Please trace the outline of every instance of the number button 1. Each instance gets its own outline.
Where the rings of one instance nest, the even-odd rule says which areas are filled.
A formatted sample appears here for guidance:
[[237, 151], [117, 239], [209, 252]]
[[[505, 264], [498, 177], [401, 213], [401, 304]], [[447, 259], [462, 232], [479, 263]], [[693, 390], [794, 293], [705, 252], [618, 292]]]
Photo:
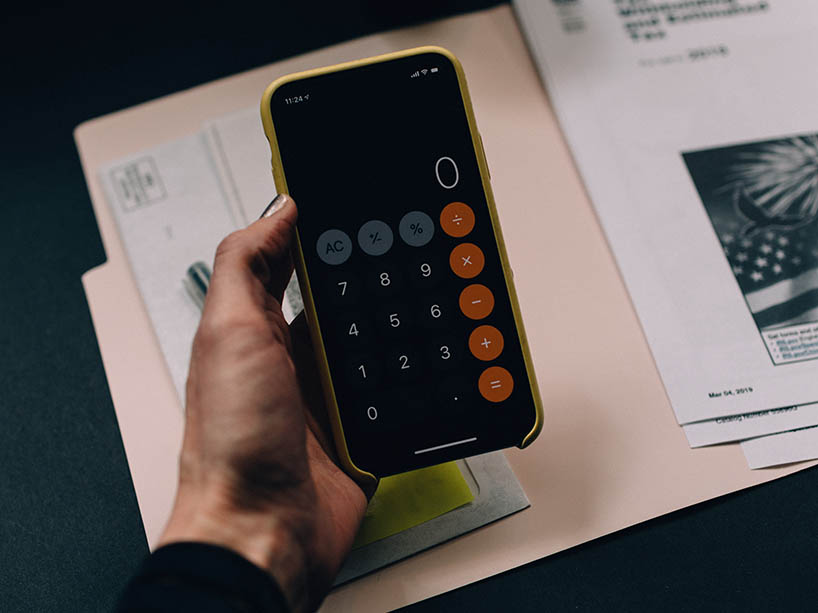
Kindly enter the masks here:
[[382, 372], [380, 363], [376, 358], [365, 356], [355, 356], [350, 359], [346, 365], [346, 373], [345, 381], [351, 387], [357, 389], [372, 389], [377, 387]]

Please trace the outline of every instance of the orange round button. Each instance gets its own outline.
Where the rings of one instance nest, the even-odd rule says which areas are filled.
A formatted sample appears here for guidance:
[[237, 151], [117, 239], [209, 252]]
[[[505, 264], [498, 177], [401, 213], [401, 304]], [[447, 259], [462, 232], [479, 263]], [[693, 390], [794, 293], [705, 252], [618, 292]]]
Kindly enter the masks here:
[[452, 251], [449, 259], [450, 265], [454, 273], [459, 277], [469, 279], [478, 275], [483, 269], [485, 262], [484, 255], [480, 248], [472, 243], [463, 243], [456, 246]]
[[473, 355], [480, 360], [485, 361], [491, 361], [498, 357], [502, 352], [504, 345], [504, 341], [502, 333], [495, 327], [488, 325], [481, 325], [472, 332], [469, 338], [469, 347]]
[[495, 303], [493, 294], [487, 287], [481, 284], [472, 284], [463, 289], [459, 298], [459, 306], [464, 315], [473, 320], [478, 320], [487, 317], [492, 311]]
[[497, 403], [505, 400], [512, 394], [514, 383], [511, 374], [504, 368], [497, 366], [493, 366], [486, 369], [481, 375], [478, 381], [478, 387], [481, 394], [484, 398], [491, 402]]
[[475, 218], [473, 210], [466, 204], [462, 202], [452, 202], [445, 206], [440, 215], [440, 224], [445, 233], [452, 237], [459, 238], [463, 237], [470, 233], [474, 226], [475, 222]]

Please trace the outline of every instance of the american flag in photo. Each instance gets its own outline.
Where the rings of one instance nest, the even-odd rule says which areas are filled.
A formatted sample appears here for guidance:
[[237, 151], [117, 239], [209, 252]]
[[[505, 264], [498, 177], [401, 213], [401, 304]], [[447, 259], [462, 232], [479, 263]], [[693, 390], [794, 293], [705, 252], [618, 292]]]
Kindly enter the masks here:
[[735, 232], [721, 230], [720, 239], [726, 255], [760, 330], [818, 321], [818, 237], [816, 221], [818, 214], [818, 136], [810, 135], [761, 143], [738, 152], [728, 171], [728, 180], [732, 190], [733, 219], [730, 224]]
[[818, 245], [815, 240], [815, 231], [812, 227], [791, 231], [772, 228], [741, 237], [741, 225], [737, 223], [735, 232], [725, 231], [719, 237], [728, 261], [760, 330], [809, 322], [818, 321]]

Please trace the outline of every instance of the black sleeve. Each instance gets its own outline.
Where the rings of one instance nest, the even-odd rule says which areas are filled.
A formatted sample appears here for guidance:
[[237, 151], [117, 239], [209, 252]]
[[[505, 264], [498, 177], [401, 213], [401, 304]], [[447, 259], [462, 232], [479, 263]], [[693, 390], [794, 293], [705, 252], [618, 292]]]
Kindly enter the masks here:
[[124, 591], [117, 609], [117, 613], [194, 611], [198, 613], [286, 613], [290, 610], [285, 598], [274, 579], [267, 573], [235, 552], [218, 546], [199, 543], [175, 543], [156, 550], [145, 562]]

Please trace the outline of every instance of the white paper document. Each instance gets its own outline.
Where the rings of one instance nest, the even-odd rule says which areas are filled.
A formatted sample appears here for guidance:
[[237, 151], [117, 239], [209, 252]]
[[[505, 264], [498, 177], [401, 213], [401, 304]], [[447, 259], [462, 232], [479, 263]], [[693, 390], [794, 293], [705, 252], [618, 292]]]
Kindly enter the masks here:
[[756, 438], [742, 442], [741, 446], [750, 467], [754, 469], [765, 468], [809, 460], [818, 457], [818, 425], [774, 435]]
[[[699, 447], [716, 444], [731, 442], [818, 425], [818, 403], [814, 403], [748, 413], [688, 424], [683, 427], [686, 436], [691, 447]], [[818, 454], [818, 446], [815, 453]]]
[[[818, 106], [818, 80], [809, 75], [810, 58], [818, 57], [818, 3], [795, 0], [729, 0], [701, 3], [640, 0], [515, 1], [515, 7], [577, 163], [628, 288], [679, 423], [704, 422], [685, 430], [692, 444], [710, 444], [816, 423], [814, 407], [801, 406], [818, 400]], [[745, 414], [737, 421], [712, 420]]]

